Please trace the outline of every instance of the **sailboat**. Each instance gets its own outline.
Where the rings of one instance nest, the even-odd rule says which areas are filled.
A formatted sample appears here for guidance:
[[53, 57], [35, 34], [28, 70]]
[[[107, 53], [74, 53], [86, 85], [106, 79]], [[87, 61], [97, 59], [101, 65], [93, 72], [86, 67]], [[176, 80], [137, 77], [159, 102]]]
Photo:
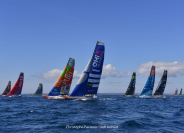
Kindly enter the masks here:
[[102, 70], [104, 60], [104, 56], [105, 48], [104, 43], [97, 41], [96, 46], [94, 50], [93, 54], [86, 67], [83, 73], [77, 83], [77, 84], [72, 92], [70, 96], [70, 98], [78, 98], [82, 100], [88, 100], [92, 99], [97, 98], [97, 94], [100, 82]]
[[48, 95], [43, 96], [43, 98], [54, 99], [64, 99], [68, 96], [70, 89], [70, 87], [72, 82], [74, 70], [75, 63], [75, 59], [71, 58], [69, 58], [68, 62], [65, 68], [60, 76], [56, 82], [54, 86], [51, 90]]
[[7, 86], [1, 96], [5, 96], [10, 92], [11, 88], [11, 81], [9, 81]]
[[178, 94], [178, 89], [176, 88], [174, 95], [175, 96], [179, 95]]
[[151, 98], [153, 90], [155, 78], [155, 66], [152, 66], [150, 73], [150, 74], [144, 87], [139, 97], [142, 98]]
[[182, 94], [182, 87], [179, 94], [180, 97]]
[[38, 87], [38, 88], [34, 94], [35, 95], [42, 95], [43, 90], [43, 86], [41, 82]]
[[162, 97], [162, 96], [164, 92], [167, 80], [167, 70], [164, 70], [164, 72], [158, 85], [154, 94], [154, 97]]
[[133, 96], [135, 92], [135, 88], [136, 78], [136, 72], [133, 72], [132, 77], [126, 92], [125, 95], [122, 96], [129, 96], [127, 97], [132, 96]]
[[17, 80], [15, 84], [11, 90], [5, 97], [17, 97], [21, 96], [21, 93], [23, 85], [24, 77], [24, 73], [21, 72], [18, 79]]

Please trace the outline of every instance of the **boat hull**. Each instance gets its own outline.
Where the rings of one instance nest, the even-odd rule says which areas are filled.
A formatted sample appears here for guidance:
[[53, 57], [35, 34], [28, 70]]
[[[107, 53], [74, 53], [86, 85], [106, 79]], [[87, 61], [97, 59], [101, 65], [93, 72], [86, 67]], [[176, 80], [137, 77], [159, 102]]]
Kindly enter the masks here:
[[139, 98], [152, 98], [152, 96], [144, 95], [140, 95]]
[[84, 101], [89, 100], [96, 100], [98, 98], [96, 97], [85, 97], [87, 96], [79, 97], [75, 96], [71, 96], [64, 99], [71, 100], [80, 100]]
[[21, 97], [21, 95], [15, 95], [7, 96], [7, 95], [4, 97]]
[[123, 97], [136, 97], [133, 95], [123, 95]]
[[160, 95], [154, 95], [151, 97], [156, 98], [166, 98], [166, 96]]
[[81, 96], [83, 97], [77, 96], [70, 96], [64, 99], [73, 100], [84, 100], [82, 101], [91, 100], [96, 100], [97, 99], [97, 95], [88, 95], [84, 96]]
[[66, 95], [62, 96], [61, 95], [57, 96], [52, 96], [44, 95], [43, 98], [50, 99], [55, 99], [68, 100], [83, 100], [84, 101], [89, 100], [93, 100], [97, 99], [97, 96], [96, 95], [92, 96], [85, 96], [81, 97], [75, 96], [70, 96]]
[[58, 99], [63, 100], [69, 97], [70, 96], [59, 96], [61, 95], [57, 96], [52, 96], [44, 95], [43, 98], [50, 99]]

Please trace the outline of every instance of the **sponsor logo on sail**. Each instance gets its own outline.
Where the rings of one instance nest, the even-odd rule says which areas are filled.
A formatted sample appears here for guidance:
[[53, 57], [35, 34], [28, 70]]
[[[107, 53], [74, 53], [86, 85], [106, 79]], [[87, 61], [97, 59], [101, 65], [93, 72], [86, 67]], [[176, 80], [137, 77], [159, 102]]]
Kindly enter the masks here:
[[100, 81], [100, 79], [88, 79], [88, 82], [95, 83], [99, 83]]
[[101, 54], [101, 50], [95, 52], [99, 55], [95, 55], [95, 56], [94, 59], [95, 57], [93, 64], [94, 67], [97, 67]]
[[92, 69], [92, 71], [99, 72], [100, 72], [100, 70]]
[[66, 82], [71, 80], [72, 76], [73, 78], [73, 73], [71, 72], [69, 72], [66, 76], [63, 82], [66, 86]]
[[151, 82], [150, 85], [153, 86], [154, 84], [154, 78], [153, 77], [149, 77], [151, 78]]
[[91, 74], [90, 72], [89, 77], [98, 78], [102, 77], [101, 76], [100, 74]]
[[99, 51], [95, 52], [100, 56], [100, 54], [101, 50]]
[[19, 86], [18, 90], [20, 90], [23, 82], [23, 76], [20, 76], [20, 79]]
[[96, 67], [97, 67], [98, 64], [97, 64], [99, 60], [99, 57], [101, 56], [95, 55], [95, 59], [93, 63], [93, 66]]
[[155, 70], [152, 70], [151, 75], [152, 76], [156, 75], [155, 74]]

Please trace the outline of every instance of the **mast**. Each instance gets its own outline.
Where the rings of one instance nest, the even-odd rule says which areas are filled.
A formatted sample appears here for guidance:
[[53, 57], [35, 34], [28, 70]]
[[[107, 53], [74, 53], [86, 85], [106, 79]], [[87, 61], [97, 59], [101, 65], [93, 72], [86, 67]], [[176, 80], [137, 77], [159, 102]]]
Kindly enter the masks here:
[[97, 41], [93, 54], [85, 69], [72, 93], [71, 92], [71, 96], [79, 96], [92, 95], [97, 94], [98, 89], [100, 82], [102, 70], [104, 58], [104, 54], [105, 48], [104, 43], [100, 42]]
[[155, 66], [152, 66], [150, 73], [150, 74], [144, 87], [140, 95], [144, 95], [151, 96], [152, 94], [153, 89], [154, 85], [155, 77]]
[[164, 70], [164, 72], [158, 85], [154, 94], [155, 95], [163, 95], [163, 91], [164, 92], [167, 80], [167, 70]]
[[134, 95], [135, 91], [136, 75], [136, 72], [133, 72], [132, 77], [130, 81], [129, 85], [125, 94], [126, 95]]

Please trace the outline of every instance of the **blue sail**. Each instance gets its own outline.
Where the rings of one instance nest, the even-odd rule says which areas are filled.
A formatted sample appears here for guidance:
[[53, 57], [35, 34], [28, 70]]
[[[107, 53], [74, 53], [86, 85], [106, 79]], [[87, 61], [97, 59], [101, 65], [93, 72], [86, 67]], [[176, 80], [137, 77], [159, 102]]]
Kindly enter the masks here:
[[146, 83], [140, 95], [144, 95], [151, 96], [153, 91], [154, 84], [155, 78], [155, 66], [152, 66], [150, 74]]
[[91, 67], [91, 69], [89, 75], [87, 87], [86, 92], [86, 94], [97, 94], [98, 89], [100, 82], [100, 81], [102, 70], [104, 59], [104, 55], [105, 49], [104, 45], [97, 45], [94, 55], [93, 60]]
[[98, 89], [100, 81], [102, 70], [104, 58], [104, 52], [105, 50], [104, 43], [100, 42], [97, 41], [97, 43], [93, 54], [85, 69], [76, 86], [71, 94], [71, 96], [85, 96], [87, 94], [97, 94]]
[[49, 93], [48, 92], [48, 96], [58, 96], [60, 93], [61, 87], [53, 87]]

